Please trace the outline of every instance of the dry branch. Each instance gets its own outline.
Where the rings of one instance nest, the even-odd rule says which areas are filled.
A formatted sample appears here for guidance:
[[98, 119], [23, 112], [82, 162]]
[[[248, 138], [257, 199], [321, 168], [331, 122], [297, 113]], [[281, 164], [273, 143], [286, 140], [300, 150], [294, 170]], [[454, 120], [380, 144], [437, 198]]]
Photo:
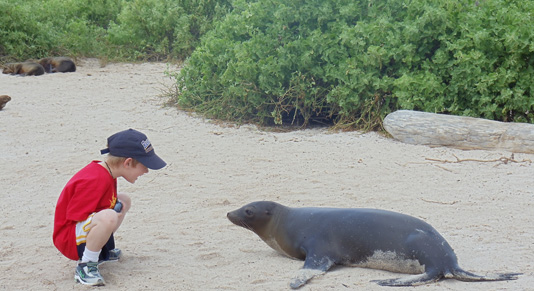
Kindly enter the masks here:
[[531, 160], [527, 159], [523, 159], [522, 161], [515, 160], [514, 158], [514, 154], [512, 154], [510, 158], [504, 156], [497, 159], [484, 160], [478, 159], [461, 159], [457, 157], [457, 156], [453, 154], [453, 155], [456, 159], [456, 161], [444, 160], [429, 158], [425, 158], [425, 160], [438, 162], [443, 163], [451, 163], [472, 162], [479, 162], [483, 163], [492, 162], [500, 162], [504, 164], [513, 163], [531, 163]]

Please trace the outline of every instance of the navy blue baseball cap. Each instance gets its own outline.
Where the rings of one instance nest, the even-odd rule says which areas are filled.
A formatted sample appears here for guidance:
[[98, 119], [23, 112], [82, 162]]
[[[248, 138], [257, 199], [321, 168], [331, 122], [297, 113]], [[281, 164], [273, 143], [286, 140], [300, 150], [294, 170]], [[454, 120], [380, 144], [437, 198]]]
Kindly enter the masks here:
[[108, 148], [101, 150], [101, 154], [105, 154], [108, 153], [114, 156], [132, 158], [138, 161], [146, 167], [150, 169], [157, 170], [166, 166], [166, 162], [156, 155], [153, 147], [145, 134], [133, 129], [129, 129], [114, 134], [107, 139], [108, 144]]

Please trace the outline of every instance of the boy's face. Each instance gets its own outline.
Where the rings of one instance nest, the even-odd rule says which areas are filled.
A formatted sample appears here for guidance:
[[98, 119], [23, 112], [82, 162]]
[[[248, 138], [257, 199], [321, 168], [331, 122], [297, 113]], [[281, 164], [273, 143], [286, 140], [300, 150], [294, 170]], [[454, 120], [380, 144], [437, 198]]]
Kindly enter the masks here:
[[146, 167], [142, 164], [138, 162], [134, 167], [134, 161], [130, 158], [129, 158], [124, 161], [125, 172], [124, 170], [123, 177], [124, 179], [133, 184], [138, 178], [144, 174], [149, 172], [148, 168]]

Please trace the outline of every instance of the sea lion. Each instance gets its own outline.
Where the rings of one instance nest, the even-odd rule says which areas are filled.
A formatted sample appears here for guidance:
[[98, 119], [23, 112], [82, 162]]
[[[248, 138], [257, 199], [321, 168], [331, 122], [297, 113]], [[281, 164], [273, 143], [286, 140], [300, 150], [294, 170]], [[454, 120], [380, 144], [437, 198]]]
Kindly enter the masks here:
[[449, 278], [465, 281], [491, 281], [514, 280], [522, 273], [510, 273], [481, 276], [465, 271], [459, 267], [454, 251], [442, 236], [429, 224], [417, 218], [403, 214], [379, 209], [349, 208], [320, 208], [316, 207], [300, 208], [292, 208], [270, 201], [258, 201], [246, 205], [227, 214], [228, 219], [233, 223], [253, 231], [272, 248], [287, 256], [305, 261], [303, 267], [290, 282], [290, 287], [294, 289], [301, 287], [315, 276], [326, 273], [333, 265], [342, 265], [364, 267], [402, 273], [417, 274], [403, 278], [372, 281], [384, 286], [413, 286], [426, 284]]
[[10, 101], [11, 99], [11, 97], [7, 95], [0, 95], [0, 110], [1, 110], [5, 107], [6, 103]]
[[43, 66], [37, 63], [33, 62], [24, 62], [20, 63], [8, 63], [4, 65], [3, 72], [5, 74], [19, 75], [26, 76], [30, 76], [34, 75], [35, 76], [42, 75], [46, 72], [45, 71]]
[[46, 73], [63, 72], [75, 72], [76, 70], [76, 66], [73, 60], [67, 57], [46, 57], [48, 58], [43, 58], [38, 61], [38, 63], [42, 65], [44, 68]]

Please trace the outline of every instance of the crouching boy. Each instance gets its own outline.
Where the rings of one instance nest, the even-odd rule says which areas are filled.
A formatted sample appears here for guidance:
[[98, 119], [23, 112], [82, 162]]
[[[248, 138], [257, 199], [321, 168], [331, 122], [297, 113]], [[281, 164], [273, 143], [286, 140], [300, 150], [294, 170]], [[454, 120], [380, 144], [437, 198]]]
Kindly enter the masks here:
[[54, 244], [59, 251], [68, 258], [78, 262], [75, 272], [75, 280], [86, 285], [105, 285], [104, 280], [99, 271], [98, 264], [107, 261], [117, 261], [121, 256], [121, 250], [116, 248], [113, 235], [121, 225], [131, 205], [131, 199], [125, 194], [117, 194], [117, 178], [121, 177], [133, 184], [138, 178], [152, 169], [156, 170], [165, 167], [166, 163], [156, 155], [153, 147], [144, 133], [131, 129], [116, 133], [108, 138], [108, 147], [100, 152], [108, 155], [104, 161], [93, 161], [83, 168], [70, 179], [59, 196], [55, 212], [53, 239]]

